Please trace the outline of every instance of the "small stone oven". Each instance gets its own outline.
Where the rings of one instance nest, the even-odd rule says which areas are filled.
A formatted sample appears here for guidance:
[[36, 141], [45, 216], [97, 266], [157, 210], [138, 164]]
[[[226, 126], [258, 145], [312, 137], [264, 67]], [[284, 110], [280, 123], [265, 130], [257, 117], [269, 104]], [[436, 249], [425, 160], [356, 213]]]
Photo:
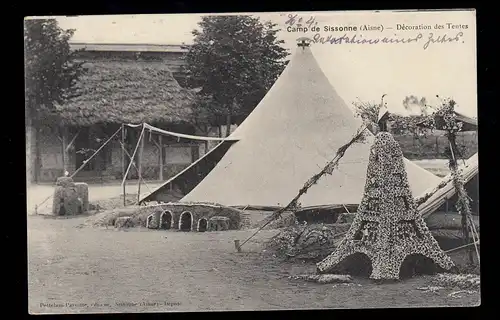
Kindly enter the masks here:
[[89, 204], [88, 197], [88, 185], [84, 183], [74, 183], [73, 179], [69, 177], [61, 177], [57, 179], [53, 200], [52, 215], [59, 216], [65, 216], [82, 214], [88, 211]]
[[176, 229], [182, 231], [194, 231], [203, 232], [207, 231], [234, 230], [240, 229], [241, 225], [241, 211], [237, 209], [219, 205], [209, 204], [169, 203], [167, 204], [161, 204], [145, 207], [149, 213], [143, 223], [147, 228], [154, 229]]

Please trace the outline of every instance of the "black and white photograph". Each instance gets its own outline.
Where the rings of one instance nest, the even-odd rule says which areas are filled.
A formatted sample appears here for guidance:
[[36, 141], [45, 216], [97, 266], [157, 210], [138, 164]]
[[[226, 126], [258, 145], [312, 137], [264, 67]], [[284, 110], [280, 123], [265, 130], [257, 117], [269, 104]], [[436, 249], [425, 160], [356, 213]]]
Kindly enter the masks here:
[[71, 16], [36, 16], [24, 18], [28, 282], [28, 313], [37, 314], [161, 313], [180, 312], [450, 307], [480, 306], [480, 265], [478, 164], [476, 17], [475, 9], [419, 11], [413, 10], [107, 15]]

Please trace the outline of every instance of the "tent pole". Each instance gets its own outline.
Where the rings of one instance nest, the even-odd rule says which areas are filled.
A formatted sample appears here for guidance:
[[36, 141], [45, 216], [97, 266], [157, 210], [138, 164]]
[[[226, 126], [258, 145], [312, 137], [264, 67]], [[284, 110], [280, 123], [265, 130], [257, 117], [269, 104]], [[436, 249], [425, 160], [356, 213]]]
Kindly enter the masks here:
[[122, 184], [123, 198], [123, 202], [124, 208], [126, 205], [126, 188], [125, 184], [126, 178], [125, 173], [126, 175], [125, 168], [125, 147], [124, 149], [125, 143], [125, 129], [124, 124], [121, 125], [122, 143], [122, 175], [124, 183]]
[[163, 148], [162, 139], [162, 135], [159, 135], [159, 180], [162, 181], [163, 181]]
[[[459, 211], [462, 217], [462, 229], [465, 243], [468, 244], [470, 239], [467, 218], [470, 214], [470, 210], [467, 203], [465, 206], [462, 198], [467, 197], [466, 193], [464, 189], [464, 185], [458, 177], [459, 173], [458, 174], [457, 161], [455, 155], [455, 151], [457, 147], [455, 140], [456, 139], [455, 135], [448, 134], [448, 137], [451, 156], [450, 159], [450, 169], [453, 173], [454, 183], [458, 198], [458, 203], [462, 202], [463, 207]], [[472, 266], [474, 264], [473, 251], [471, 247], [468, 251], [469, 261]]]
[[[139, 161], [138, 168], [138, 186], [137, 197], [137, 201], [139, 204], [140, 198], [141, 183], [142, 177], [142, 165], [144, 145], [144, 134], [142, 134], [139, 139], [140, 147], [138, 157], [138, 163]], [[145, 127], [143, 124], [143, 133], [145, 128]]]
[[[125, 182], [125, 178], [127, 177], [131, 167], [132, 166], [134, 161], [132, 160], [135, 158], [139, 145], [139, 143], [137, 143], [135, 149], [134, 147], [134, 152], [133, 152], [131, 157], [129, 158], [131, 159], [128, 166], [124, 176], [124, 179], [122, 181], [122, 187]], [[141, 139], [142, 137], [144, 132], [144, 128], [141, 132], [140, 137]]]
[[68, 146], [67, 139], [67, 129], [64, 125], [60, 127], [61, 138], [62, 146], [62, 156], [63, 174], [61, 175], [64, 175], [68, 168], [68, 163], [67, 146]]

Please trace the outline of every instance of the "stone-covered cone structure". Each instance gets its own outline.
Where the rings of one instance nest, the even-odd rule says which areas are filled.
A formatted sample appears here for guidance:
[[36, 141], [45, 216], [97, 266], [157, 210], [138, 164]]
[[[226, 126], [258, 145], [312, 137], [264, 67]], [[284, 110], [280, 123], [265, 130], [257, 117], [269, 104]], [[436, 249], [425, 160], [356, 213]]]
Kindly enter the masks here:
[[453, 262], [440, 248], [437, 242], [432, 236], [423, 219], [419, 217], [413, 197], [409, 186], [401, 149], [390, 133], [381, 132], [376, 137], [370, 151], [364, 195], [349, 231], [334, 252], [322, 261], [317, 264], [318, 273], [327, 273], [331, 271], [345, 259], [356, 253], [364, 254], [371, 260], [372, 268], [371, 279], [399, 279], [400, 268], [405, 258], [411, 255], [422, 255], [433, 260], [436, 264], [445, 269], [449, 269], [454, 266]]

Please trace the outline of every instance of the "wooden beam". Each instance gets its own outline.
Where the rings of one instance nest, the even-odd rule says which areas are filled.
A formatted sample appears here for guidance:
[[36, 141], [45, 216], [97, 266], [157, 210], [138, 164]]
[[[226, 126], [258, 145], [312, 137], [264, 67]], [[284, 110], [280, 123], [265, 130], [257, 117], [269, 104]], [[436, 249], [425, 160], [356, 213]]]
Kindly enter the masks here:
[[[122, 186], [125, 182], [125, 178], [127, 177], [131, 167], [132, 167], [135, 158], [140, 144], [139, 141], [137, 142], [131, 157], [130, 158], [129, 164], [125, 173], [124, 178], [122, 181]], [[144, 127], [141, 131], [140, 138], [142, 138], [144, 131]]]
[[196, 143], [192, 143], [194, 144], [190, 144], [191, 152], [191, 159], [193, 163], [199, 159], [199, 147], [200, 145]]
[[125, 166], [125, 128], [123, 123], [121, 126], [121, 132], [122, 138], [121, 136], [122, 154], [122, 161], [121, 159], [122, 165], [122, 176], [124, 183], [122, 184], [123, 198], [123, 203], [125, 208], [126, 204], [126, 194], [125, 179], [126, 181], [125, 173], [126, 175]]
[[163, 148], [162, 137], [160, 134], [159, 139], [159, 145], [158, 143], [159, 151], [159, 180], [162, 181], [163, 181]]
[[[120, 142], [119, 142], [122, 149], [129, 158], [130, 160], [131, 158], [130, 154], [126, 151], [124, 145]], [[151, 190], [144, 179], [142, 177], [142, 181], [146, 187], [147, 187], [150, 192], [152, 192]], [[137, 166], [132, 162], [131, 162], [136, 170], [138, 170]]]
[[66, 147], [66, 152], [68, 152], [70, 147], [72, 146], [78, 136], [80, 132], [80, 128], [78, 131]]
[[[139, 204], [140, 198], [141, 183], [142, 177], [142, 164], [143, 160], [144, 142], [144, 135], [143, 133], [140, 137], [140, 147], [138, 157], [138, 188], [137, 201]], [[143, 129], [144, 131], [144, 126]]]
[[[155, 145], [156, 146], [159, 148], [160, 148], [160, 144], [153, 139], [149, 141], [152, 141]], [[159, 136], [159, 140], [161, 140], [161, 136]]]

